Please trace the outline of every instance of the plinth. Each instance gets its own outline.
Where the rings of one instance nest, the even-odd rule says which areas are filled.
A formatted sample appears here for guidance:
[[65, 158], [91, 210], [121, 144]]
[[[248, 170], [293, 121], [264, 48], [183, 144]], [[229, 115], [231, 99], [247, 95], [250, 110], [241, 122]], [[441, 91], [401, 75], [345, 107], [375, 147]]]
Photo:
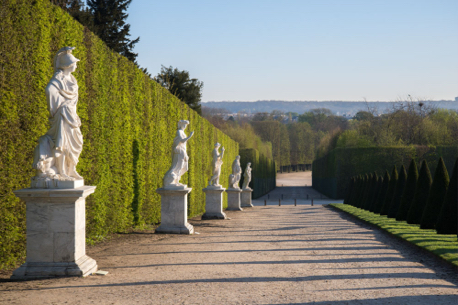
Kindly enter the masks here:
[[170, 189], [160, 188], [155, 191], [161, 195], [161, 224], [155, 231], [156, 233], [185, 234], [193, 234], [194, 230], [193, 226], [187, 222], [187, 196], [191, 191], [193, 189], [184, 187], [185, 188]]
[[221, 187], [214, 187], [210, 186], [202, 190], [205, 194], [206, 198], [206, 202], [205, 211], [206, 211], [202, 217], [203, 220], [212, 219], [227, 219], [226, 215], [223, 211], [223, 193], [225, 189]]
[[245, 188], [247, 189], [242, 189], [241, 198], [241, 207], [253, 207], [252, 200], [252, 194], [253, 190], [250, 188]]
[[95, 260], [87, 256], [85, 250], [85, 198], [95, 191], [96, 186], [83, 186], [73, 189], [34, 189], [30, 188], [14, 191], [15, 195], [26, 202], [26, 211], [27, 247], [26, 262], [13, 272], [12, 279], [28, 279], [61, 276], [86, 276], [97, 271], [97, 264]]
[[228, 188], [226, 191], [228, 198], [228, 205], [227, 210], [236, 211], [242, 211], [240, 197], [240, 193], [243, 191], [240, 189]]

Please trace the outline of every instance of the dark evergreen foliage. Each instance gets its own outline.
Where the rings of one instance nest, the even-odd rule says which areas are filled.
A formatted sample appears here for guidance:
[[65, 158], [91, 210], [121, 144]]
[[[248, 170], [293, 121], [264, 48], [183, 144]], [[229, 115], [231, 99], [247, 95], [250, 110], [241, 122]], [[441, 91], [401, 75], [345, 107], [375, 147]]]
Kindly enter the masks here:
[[382, 207], [380, 211], [380, 215], [388, 215], [388, 214], [395, 190], [398, 178], [398, 174], [397, 171], [396, 166], [393, 166], [393, 168], [390, 181], [385, 197]]
[[446, 168], [442, 158], [440, 158], [437, 165], [434, 176], [428, 200], [421, 219], [420, 228], [425, 229], [434, 229], [440, 212], [443, 204], [449, 183], [449, 176]]
[[436, 231], [440, 234], [458, 234], [458, 176], [458, 158], [454, 165], [452, 174], [447, 191], [436, 225]]
[[353, 176], [350, 180], [350, 184], [349, 185], [348, 190], [343, 203], [346, 204], [350, 204], [350, 198], [352, 193], [352, 189], [354, 185], [354, 178]]
[[409, 166], [407, 179], [401, 199], [400, 205], [398, 209], [398, 212], [396, 216], [396, 220], [402, 221], [407, 219], [407, 215], [414, 197], [417, 183], [418, 179], [418, 171], [416, 163], [414, 159], [412, 159]]
[[378, 178], [375, 172], [372, 174], [371, 175], [370, 182], [368, 191], [365, 198], [364, 207], [365, 210], [369, 210], [371, 204], [371, 200], [376, 187], [377, 180]]
[[386, 169], [383, 179], [383, 181], [380, 192], [378, 196], [374, 210], [374, 213], [380, 213], [381, 210], [383, 205], [384, 201], [388, 188], [390, 181], [390, 176], [387, 170]]
[[372, 173], [371, 173], [367, 175], [367, 179], [365, 185], [363, 194], [361, 202], [361, 209], [366, 209], [367, 202], [369, 194], [371, 190], [373, 175]]
[[130, 25], [125, 22], [128, 15], [125, 11], [132, 1], [133, 0], [88, 0], [87, 4], [91, 12], [93, 20], [92, 24], [87, 27], [92, 31], [107, 44], [110, 48], [124, 56], [134, 63], [138, 54], [133, 52], [134, 45], [139, 42], [139, 37], [133, 40], [129, 40], [130, 34]]
[[426, 161], [423, 161], [421, 166], [418, 180], [416, 188], [415, 195], [411, 204], [407, 217], [407, 223], [412, 224], [420, 224], [424, 209], [429, 196], [432, 180], [428, 165]]
[[400, 205], [401, 199], [404, 189], [407, 177], [406, 171], [404, 165], [402, 165], [399, 174], [391, 204], [388, 213], [388, 217], [391, 218], [395, 218], [397, 214]]
[[379, 198], [383, 183], [383, 178], [384, 177], [380, 176], [377, 181], [376, 188], [374, 192], [373, 197], [371, 200], [371, 203], [369, 211], [374, 212], [377, 202], [378, 198]]
[[351, 205], [356, 207], [357, 194], [359, 190], [360, 184], [360, 182], [361, 176], [359, 175], [355, 177], [355, 182], [350, 198], [350, 203]]
[[195, 78], [191, 79], [188, 71], [181, 71], [176, 68], [170, 67], [167, 68], [162, 65], [161, 72], [156, 76], [155, 80], [161, 85], [168, 90], [174, 95], [184, 102], [191, 108], [200, 114], [201, 114], [201, 107], [200, 103], [202, 95], [203, 82], [196, 79]]
[[367, 174], [365, 174], [362, 178], [360, 189], [357, 195], [357, 207], [362, 209], [364, 200], [364, 196], [366, 189], [366, 185], [369, 178]]

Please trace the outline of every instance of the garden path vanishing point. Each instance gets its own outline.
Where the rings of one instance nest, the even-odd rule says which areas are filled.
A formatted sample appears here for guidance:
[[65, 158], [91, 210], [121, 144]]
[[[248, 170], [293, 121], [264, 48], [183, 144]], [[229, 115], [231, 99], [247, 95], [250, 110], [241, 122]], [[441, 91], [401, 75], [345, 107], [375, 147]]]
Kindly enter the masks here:
[[47, 279], [22, 282], [0, 282], [0, 304], [321, 304], [458, 304], [458, 282], [456, 270], [430, 256], [367, 225], [356, 223], [346, 216], [321, 205], [312, 206], [301, 201], [299, 205], [288, 204], [264, 206], [264, 201], [258, 200], [254, 208], [247, 208], [241, 212], [226, 212], [231, 220], [214, 220], [202, 221], [196, 218], [190, 220], [199, 234], [193, 235], [163, 235], [141, 232], [126, 234], [107, 242], [87, 248], [88, 255], [96, 259], [101, 270], [109, 271], [109, 275], [78, 278]]

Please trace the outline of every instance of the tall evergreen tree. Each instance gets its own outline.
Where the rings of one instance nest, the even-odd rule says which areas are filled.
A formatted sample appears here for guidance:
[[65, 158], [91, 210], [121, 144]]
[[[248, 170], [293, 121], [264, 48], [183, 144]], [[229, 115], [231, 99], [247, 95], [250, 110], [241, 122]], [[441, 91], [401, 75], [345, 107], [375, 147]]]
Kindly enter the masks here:
[[357, 206], [358, 208], [362, 208], [364, 197], [364, 193], [366, 189], [366, 184], [369, 177], [366, 173], [362, 178], [360, 188], [360, 190], [358, 194], [357, 201]]
[[379, 177], [378, 177], [375, 191], [371, 200], [371, 205], [369, 210], [374, 213], [377, 202], [377, 201], [380, 195], [381, 190], [383, 183], [383, 177], [381, 176]]
[[444, 201], [436, 224], [436, 231], [440, 234], [458, 234], [458, 158], [454, 165], [452, 174]]
[[351, 204], [350, 202], [350, 198], [352, 191], [352, 189], [354, 185], [354, 177], [351, 177], [350, 180], [349, 186], [347, 190], [347, 194], [346, 195], [343, 203], [346, 204]]
[[407, 217], [407, 223], [412, 224], [420, 224], [424, 209], [429, 196], [432, 180], [430, 172], [426, 160], [424, 160], [421, 166], [418, 180], [414, 197], [409, 210]]
[[361, 177], [360, 175], [359, 175], [355, 177], [355, 185], [353, 188], [352, 193], [350, 198], [351, 205], [357, 207], [357, 199], [358, 195], [357, 195], [360, 189]]
[[428, 200], [421, 219], [420, 228], [425, 229], [434, 229], [436, 223], [444, 201], [448, 185], [449, 185], [449, 178], [448, 173], [443, 160], [441, 156], [438, 162], [435, 172]]
[[[191, 108], [200, 114], [201, 114], [201, 107], [200, 103], [202, 95], [203, 82], [196, 79], [195, 78], [191, 79], [188, 71], [181, 71], [176, 68], [171, 67], [167, 68], [162, 65], [161, 72], [156, 76], [155, 80], [174, 95], [184, 102]], [[289, 148], [289, 142], [288, 145]]]
[[112, 49], [134, 62], [138, 54], [133, 52], [134, 45], [139, 42], [139, 37], [133, 40], [129, 40], [130, 34], [130, 24], [126, 24], [126, 19], [129, 15], [125, 12], [132, 1], [133, 0], [88, 0], [87, 3], [93, 17], [93, 27], [89, 28]]
[[386, 169], [383, 179], [383, 181], [379, 195], [379, 196], [377, 199], [376, 204], [374, 209], [374, 213], [376, 213], [380, 214], [388, 188], [388, 187], [390, 183], [390, 176], [387, 170]]
[[361, 204], [361, 209], [366, 209], [367, 202], [371, 187], [373, 176], [372, 172], [367, 175], [367, 178], [363, 194]]
[[375, 172], [371, 174], [371, 176], [370, 183], [368, 192], [366, 195], [364, 204], [364, 208], [365, 210], [369, 210], [371, 205], [371, 200], [376, 187], [377, 180], [378, 178]]
[[389, 219], [390, 218], [395, 218], [397, 214], [400, 205], [401, 199], [404, 189], [407, 177], [406, 171], [404, 165], [402, 165], [400, 170], [398, 179], [392, 200], [388, 214]]
[[398, 178], [398, 174], [397, 171], [396, 166], [394, 166], [392, 172], [390, 181], [384, 201], [382, 208], [380, 211], [380, 215], [388, 215], [388, 214], [393, 197], [395, 190]]
[[416, 163], [414, 159], [412, 159], [409, 166], [407, 179], [401, 199], [400, 205], [398, 209], [398, 212], [396, 216], [396, 220], [402, 221], [407, 219], [407, 215], [414, 197], [418, 178], [418, 171]]

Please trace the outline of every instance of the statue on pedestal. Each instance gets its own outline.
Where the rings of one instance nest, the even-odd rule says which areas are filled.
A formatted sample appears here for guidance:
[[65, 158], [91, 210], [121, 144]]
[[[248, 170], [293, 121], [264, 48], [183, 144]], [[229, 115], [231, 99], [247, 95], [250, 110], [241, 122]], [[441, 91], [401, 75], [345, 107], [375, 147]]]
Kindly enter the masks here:
[[45, 90], [49, 116], [50, 128], [47, 133], [39, 138], [38, 143], [34, 151], [33, 167], [36, 171], [36, 176], [32, 178], [32, 188], [50, 188], [59, 187], [59, 181], [80, 181], [79, 185], [84, 185], [83, 178], [76, 172], [76, 166], [83, 147], [83, 137], [80, 129], [81, 123], [76, 111], [78, 99], [78, 86], [77, 81], [71, 73], [76, 70], [79, 59], [75, 58], [72, 54], [73, 47], [64, 47], [59, 50], [54, 58], [54, 73]]
[[184, 132], [184, 131], [190, 121], [184, 120], [180, 120], [178, 123], [178, 129], [175, 137], [173, 141], [172, 150], [172, 164], [170, 168], [165, 175], [163, 179], [163, 189], [176, 189], [178, 188], [183, 189], [187, 187], [187, 185], [181, 184], [179, 181], [182, 175], [186, 173], [188, 169], [188, 157], [186, 149], [186, 144], [189, 139], [193, 136], [194, 132], [192, 132], [188, 138]]
[[238, 189], [240, 189], [239, 184], [239, 183], [241, 176], [242, 171], [240, 163], [240, 156], [238, 155], [232, 164], [232, 173], [229, 177], [229, 188]]
[[222, 187], [219, 183], [219, 179], [221, 171], [221, 167], [223, 163], [222, 160], [225, 150], [223, 146], [220, 153], [218, 152], [219, 148], [221, 145], [220, 143], [216, 143], [213, 151], [212, 154], [213, 159], [212, 162], [213, 175], [209, 181], [208, 186], [218, 187]]
[[244, 176], [244, 180], [243, 184], [242, 189], [252, 189], [248, 187], [251, 180], [251, 172], [252, 170], [250, 166], [251, 166], [251, 162], [247, 163], [247, 166], [245, 170]]

